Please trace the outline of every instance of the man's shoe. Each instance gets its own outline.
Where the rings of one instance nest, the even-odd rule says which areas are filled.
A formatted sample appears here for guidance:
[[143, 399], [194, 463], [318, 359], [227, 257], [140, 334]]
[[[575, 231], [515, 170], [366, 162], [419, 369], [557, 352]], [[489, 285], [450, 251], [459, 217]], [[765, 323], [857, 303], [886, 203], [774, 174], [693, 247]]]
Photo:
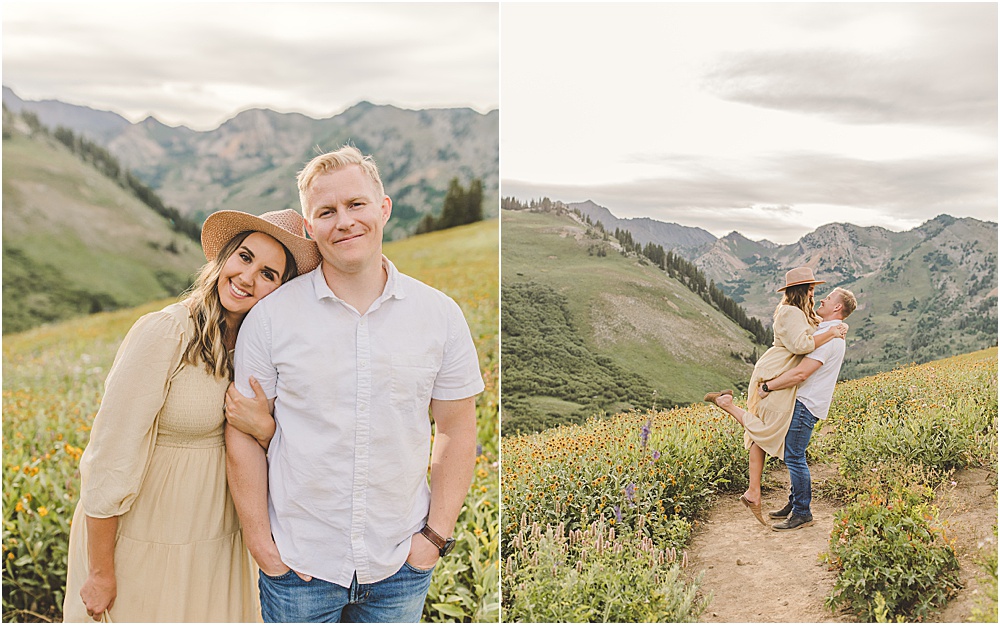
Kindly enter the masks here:
[[793, 504], [789, 501], [784, 507], [779, 510], [768, 511], [768, 516], [773, 519], [786, 519], [791, 513], [793, 508]]
[[814, 521], [812, 516], [801, 516], [793, 513], [788, 519], [782, 522], [772, 525], [772, 530], [777, 531], [793, 530], [812, 525]]

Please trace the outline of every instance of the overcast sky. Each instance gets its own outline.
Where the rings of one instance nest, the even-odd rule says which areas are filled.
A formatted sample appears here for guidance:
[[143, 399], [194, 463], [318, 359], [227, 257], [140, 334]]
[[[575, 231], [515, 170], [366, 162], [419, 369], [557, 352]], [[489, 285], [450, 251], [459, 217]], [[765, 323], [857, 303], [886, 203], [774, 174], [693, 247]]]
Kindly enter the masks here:
[[502, 76], [501, 170], [503, 193], [525, 199], [544, 196], [569, 202], [591, 199], [621, 217], [649, 217], [703, 228], [720, 237], [735, 229], [752, 238], [788, 243], [828, 222], [849, 222], [906, 231], [941, 213], [997, 221], [997, 6], [993, 4], [700, 4], [564, 5], [503, 4], [501, 12]]
[[499, 107], [499, 12], [497, 4], [178, 3], [173, 2], [63, 3], [3, 1], [3, 83], [25, 100], [54, 99], [116, 112], [135, 122], [151, 114], [164, 123], [211, 130], [244, 109], [260, 107], [325, 119], [363, 100], [406, 108], [469, 107], [484, 113]]

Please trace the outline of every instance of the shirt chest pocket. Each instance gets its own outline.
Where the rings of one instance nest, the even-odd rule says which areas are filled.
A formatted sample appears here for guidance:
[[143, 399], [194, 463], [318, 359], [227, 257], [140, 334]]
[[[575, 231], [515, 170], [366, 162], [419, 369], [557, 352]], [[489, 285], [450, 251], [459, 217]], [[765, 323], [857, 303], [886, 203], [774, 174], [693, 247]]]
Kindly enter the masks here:
[[429, 404], [436, 376], [440, 366], [432, 355], [393, 354], [391, 358], [391, 402], [393, 407], [405, 414], [416, 411], [425, 414]]

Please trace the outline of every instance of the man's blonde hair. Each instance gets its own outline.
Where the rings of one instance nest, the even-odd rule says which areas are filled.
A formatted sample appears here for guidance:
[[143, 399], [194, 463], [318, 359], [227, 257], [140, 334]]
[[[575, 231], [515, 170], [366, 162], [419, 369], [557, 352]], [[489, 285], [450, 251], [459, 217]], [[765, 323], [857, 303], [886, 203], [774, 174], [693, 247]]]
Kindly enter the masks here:
[[375, 161], [370, 155], [364, 156], [355, 146], [345, 145], [337, 150], [316, 156], [298, 173], [297, 180], [301, 207], [304, 218], [311, 221], [311, 216], [308, 212], [305, 195], [316, 178], [321, 175], [335, 171], [351, 165], [358, 165], [371, 180], [377, 195], [376, 200], [380, 202], [385, 195], [384, 188]]
[[841, 287], [837, 287], [832, 291], [838, 294], [840, 301], [842, 304], [842, 319], [845, 319], [857, 309], [857, 301], [855, 295], [850, 291]]

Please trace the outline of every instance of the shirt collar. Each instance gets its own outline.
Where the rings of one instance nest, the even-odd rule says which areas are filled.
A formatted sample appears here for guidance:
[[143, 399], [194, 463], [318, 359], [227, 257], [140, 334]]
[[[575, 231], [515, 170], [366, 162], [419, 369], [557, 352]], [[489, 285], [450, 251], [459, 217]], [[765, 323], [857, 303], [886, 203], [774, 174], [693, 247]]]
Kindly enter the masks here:
[[[402, 299], [406, 297], [404, 285], [400, 279], [400, 274], [393, 264], [386, 256], [382, 254], [382, 265], [387, 274], [387, 280], [382, 293], [376, 302], [380, 303], [390, 298]], [[322, 262], [318, 267], [312, 271], [312, 279], [316, 297], [320, 300], [330, 298], [339, 302], [344, 302], [329, 288], [322, 270]]]
[[842, 320], [836, 319], [828, 321], [822, 321], [817, 327], [817, 329], [824, 328], [828, 328], [842, 323]]

